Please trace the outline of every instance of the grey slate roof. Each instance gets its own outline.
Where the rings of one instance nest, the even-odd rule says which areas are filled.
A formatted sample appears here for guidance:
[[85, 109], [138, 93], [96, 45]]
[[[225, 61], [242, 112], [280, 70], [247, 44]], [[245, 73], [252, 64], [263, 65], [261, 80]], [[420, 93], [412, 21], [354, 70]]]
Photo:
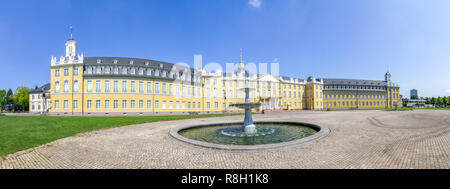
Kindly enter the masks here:
[[44, 93], [42, 92], [50, 90], [50, 83], [48, 83], [44, 85], [35, 90], [31, 91], [30, 94], [40, 93]]
[[348, 85], [367, 86], [385, 86], [388, 84], [384, 81], [374, 80], [368, 80], [350, 79], [343, 79], [327, 78], [323, 78], [324, 84], [325, 85]]
[[[129, 66], [133, 65], [133, 66], [154, 67], [158, 67], [159, 68], [161, 64], [163, 65], [163, 69], [167, 70], [171, 70], [174, 65], [173, 63], [152, 60], [137, 58], [117, 57], [85, 57], [84, 60], [84, 64], [87, 65], [118, 65]], [[192, 72], [194, 69], [189, 67], [188, 69], [191, 69]], [[101, 63], [96, 62], [101, 59]], [[117, 60], [117, 64], [114, 63], [115, 60]], [[133, 64], [130, 64], [131, 61], [133, 61]], [[148, 63], [148, 65], [145, 64]]]

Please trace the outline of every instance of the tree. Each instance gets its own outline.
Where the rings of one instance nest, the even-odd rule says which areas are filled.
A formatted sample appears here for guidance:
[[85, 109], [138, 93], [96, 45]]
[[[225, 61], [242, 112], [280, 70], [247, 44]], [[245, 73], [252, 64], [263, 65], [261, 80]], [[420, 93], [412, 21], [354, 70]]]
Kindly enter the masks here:
[[427, 104], [431, 104], [431, 99], [428, 97], [425, 98], [425, 103]]
[[439, 95], [438, 98], [436, 100], [436, 105], [440, 105], [438, 106], [442, 105], [443, 102], [441, 97]]
[[0, 90], [0, 112], [4, 111], [3, 110], [3, 108], [6, 104], [6, 90]]
[[443, 98], [442, 96], [442, 105], [446, 106], [448, 104], [447, 99], [448, 98], [444, 96]]
[[15, 104], [19, 106], [19, 108], [23, 111], [28, 110], [29, 106], [29, 92], [30, 92], [33, 90], [27, 87], [25, 87], [21, 86], [17, 88], [14, 95], [12, 95], [12, 98]]

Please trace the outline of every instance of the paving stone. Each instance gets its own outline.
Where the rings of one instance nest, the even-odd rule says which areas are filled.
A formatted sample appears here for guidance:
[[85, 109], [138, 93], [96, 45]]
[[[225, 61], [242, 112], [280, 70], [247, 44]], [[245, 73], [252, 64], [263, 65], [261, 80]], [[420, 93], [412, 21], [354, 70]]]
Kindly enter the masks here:
[[379, 168], [424, 169], [433, 168], [446, 169], [450, 168], [450, 111], [420, 110], [416, 111], [333, 111], [329, 112], [315, 111], [274, 113], [254, 115], [254, 121], [296, 121], [328, 126], [332, 130], [328, 136], [314, 142], [298, 145], [279, 148], [253, 151], [232, 151], [212, 149], [195, 146], [185, 143], [173, 138], [168, 134], [171, 129], [188, 124], [201, 124], [215, 122], [231, 122], [242, 121], [243, 116], [193, 119], [140, 124], [85, 133], [62, 139], [31, 149], [11, 154], [0, 159], [0, 168], [6, 169], [63, 168], [91, 168], [95, 169], [110, 168], [145, 168], [149, 169], [168, 168], [206, 168], [221, 169], [252, 168], [260, 169], [281, 168], [349, 168], [353, 169], [366, 168]]

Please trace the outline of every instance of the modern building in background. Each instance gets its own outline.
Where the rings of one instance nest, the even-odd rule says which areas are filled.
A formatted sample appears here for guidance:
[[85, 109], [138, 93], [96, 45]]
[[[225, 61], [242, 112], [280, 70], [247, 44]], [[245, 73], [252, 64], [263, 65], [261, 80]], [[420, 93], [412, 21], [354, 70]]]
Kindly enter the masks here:
[[250, 74], [245, 71], [242, 55], [236, 73], [209, 73], [204, 70], [198, 70], [165, 62], [136, 58], [102, 57], [84, 57], [83, 54], [77, 56], [77, 43], [72, 36], [66, 43], [66, 55], [57, 59], [52, 56], [51, 65], [51, 108], [50, 112], [60, 114], [86, 115], [91, 114], [158, 114], [200, 112], [207, 113], [229, 111], [239, 111], [239, 109], [229, 107], [230, 104], [244, 101], [245, 94], [241, 88], [248, 87], [255, 89], [249, 93], [253, 102], [262, 102], [261, 109], [275, 110], [280, 109], [294, 110], [303, 109], [316, 110], [329, 109], [344, 109], [357, 108], [362, 109], [391, 108], [400, 104], [399, 86], [390, 81], [391, 74], [387, 71], [384, 81], [344, 79], [318, 79], [311, 77], [305, 79], [275, 76], [270, 74]]
[[29, 93], [30, 97], [29, 98], [29, 111], [32, 113], [45, 113], [49, 112], [51, 106], [50, 93], [50, 83], [48, 83]]
[[410, 99], [419, 99], [418, 93], [417, 89], [414, 89], [410, 90]]

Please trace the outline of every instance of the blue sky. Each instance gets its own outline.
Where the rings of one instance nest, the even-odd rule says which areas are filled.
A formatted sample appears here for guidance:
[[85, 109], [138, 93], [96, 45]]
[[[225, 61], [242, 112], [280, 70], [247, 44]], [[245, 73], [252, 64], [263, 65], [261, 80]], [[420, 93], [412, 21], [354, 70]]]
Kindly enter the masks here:
[[271, 62], [278, 59], [281, 75], [304, 78], [311, 75], [317, 77], [367, 79], [382, 80], [389, 66], [393, 81], [400, 84], [402, 95], [409, 96], [409, 89], [418, 88], [420, 96], [450, 96], [450, 10], [450, 1], [446, 0], [302, 0], [114, 0], [79, 0], [75, 1], [63, 0], [27, 0], [3, 1], [0, 10], [0, 89], [15, 88], [20, 85], [32, 87], [48, 83], [50, 78], [49, 69], [51, 56], [64, 56], [64, 44], [69, 36], [69, 26], [73, 25], [75, 38], [79, 44], [79, 53], [83, 52], [85, 56], [111, 56], [144, 58], [172, 62], [186, 62], [193, 65], [193, 54], [203, 54], [203, 63], [212, 62], [226, 63], [239, 61], [239, 48], [244, 48], [244, 61], [249, 62]]

